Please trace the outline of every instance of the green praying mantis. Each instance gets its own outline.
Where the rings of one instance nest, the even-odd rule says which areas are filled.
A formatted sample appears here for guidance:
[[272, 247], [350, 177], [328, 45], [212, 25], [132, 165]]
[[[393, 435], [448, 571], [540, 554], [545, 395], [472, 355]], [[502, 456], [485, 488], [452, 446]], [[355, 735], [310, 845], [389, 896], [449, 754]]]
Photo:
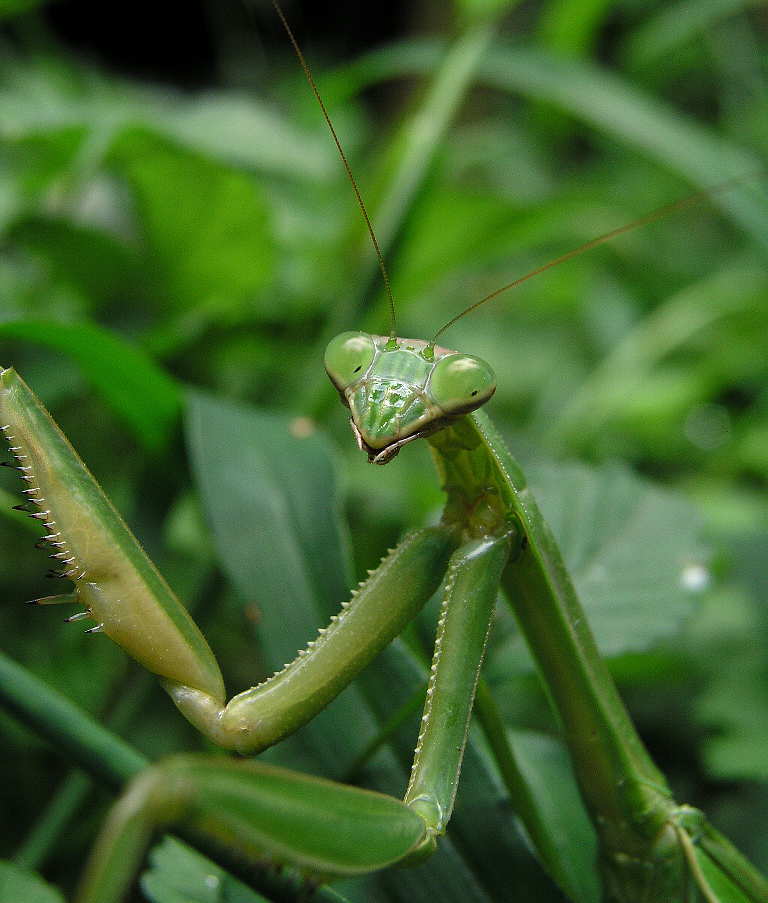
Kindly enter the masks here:
[[[520, 471], [487, 417], [478, 409], [495, 391], [494, 375], [483, 361], [425, 343], [346, 332], [329, 344], [325, 363], [332, 380], [349, 404], [357, 440], [372, 461], [387, 462], [407, 442], [426, 435], [448, 498], [441, 525], [411, 533], [382, 563], [307, 650], [275, 677], [225, 703], [222, 679], [208, 645], [48, 414], [13, 370], [3, 370], [0, 393], [3, 430], [54, 559], [75, 587], [71, 593], [39, 602], [79, 602], [101, 630], [157, 675], [181, 712], [214, 743], [244, 753], [255, 753], [285, 737], [317, 714], [405, 627], [447, 574], [424, 716], [405, 801], [248, 762], [179, 755], [141, 773], [118, 802], [93, 855], [80, 897], [81, 901], [121, 900], [155, 830], [190, 821], [194, 827], [234, 841], [248, 856], [290, 863], [319, 881], [346, 876], [400, 862], [416, 862], [433, 850], [451, 815], [474, 694], [498, 590], [501, 584], [543, 674], [565, 728], [580, 786], [600, 836], [603, 877], [608, 897], [619, 900], [717, 899], [704, 872], [705, 859], [754, 900], [768, 899], [764, 882], [697, 810], [677, 805], [635, 732], [594, 643], [559, 552]], [[322, 829], [333, 818], [333, 835]]]
[[138, 774], [115, 808], [90, 861], [80, 897], [83, 902], [122, 899], [157, 829], [178, 829], [234, 848], [248, 860], [287, 863], [318, 883], [396, 864], [416, 864], [434, 850], [452, 812], [474, 696], [498, 591], [501, 587], [541, 672], [567, 740], [579, 786], [600, 840], [600, 871], [607, 897], [618, 900], [718, 900], [723, 881], [750, 900], [768, 901], [767, 884], [697, 810], [677, 804], [635, 732], [595, 644], [561, 556], [521, 472], [481, 408], [493, 394], [496, 379], [484, 361], [424, 341], [399, 339], [394, 332], [387, 337], [347, 331], [328, 344], [326, 371], [349, 409], [358, 446], [374, 463], [387, 464], [407, 443], [426, 438], [447, 498], [440, 524], [408, 535], [300, 656], [268, 681], [225, 702], [223, 681], [209, 646], [43, 407], [13, 370], [3, 370], [0, 385], [0, 423], [21, 475], [30, 513], [45, 529], [44, 539], [61, 574], [73, 582], [72, 592], [42, 601], [79, 603], [100, 630], [156, 675], [180, 710], [211, 742], [242, 755], [255, 754], [294, 732], [318, 714], [406, 627], [445, 578], [438, 634], [411, 777], [404, 801], [278, 769], [249, 760], [176, 756]]

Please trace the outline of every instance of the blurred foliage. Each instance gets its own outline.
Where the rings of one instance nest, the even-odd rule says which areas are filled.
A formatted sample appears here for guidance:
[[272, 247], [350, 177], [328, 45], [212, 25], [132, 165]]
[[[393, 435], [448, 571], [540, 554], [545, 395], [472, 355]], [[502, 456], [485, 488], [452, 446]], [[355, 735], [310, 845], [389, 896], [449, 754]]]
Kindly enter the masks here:
[[[489, 410], [521, 460], [578, 458], [595, 463], [615, 458], [699, 504], [711, 553], [711, 587], [679, 634], [648, 652], [619, 655], [611, 663], [641, 731], [680, 799], [701, 807], [765, 873], [768, 869], [768, 498], [768, 279], [766, 22], [764, 5], [743, 0], [504, 3], [499, 0], [399, 4], [285, 4], [369, 209], [387, 261], [401, 334], [427, 338], [470, 303], [558, 255], [687, 194], [742, 177], [703, 200], [542, 274], [457, 323], [441, 340], [489, 360], [500, 380]], [[156, 31], [157, 9], [131, 5], [109, 26], [90, 6], [0, 1], [0, 362], [17, 369], [43, 400], [181, 597], [194, 606], [233, 691], [251, 684], [266, 666], [244, 623], [257, 617], [217, 571], [181, 440], [180, 397], [184, 384], [300, 417], [332, 438], [343, 466], [346, 506], [359, 576], [411, 526], [433, 516], [441, 501], [426, 448], [409, 447], [387, 468], [369, 468], [355, 447], [342, 411], [322, 372], [323, 344], [341, 328], [388, 329], [387, 306], [359, 209], [313, 96], [268, 3], [252, 9], [221, 1], [176, 9], [177, 33]], [[133, 742], [153, 756], [196, 741], [160, 694], [110, 646], [62, 624], [59, 611], [23, 609], [22, 601], [49, 593], [30, 524], [10, 510], [18, 485], [3, 481], [0, 632], [5, 651], [94, 713], [118, 719]], [[51, 840], [39, 841], [61, 800], [63, 764], [40, 742], [1, 715], [3, 758], [1, 853], [43, 870], [54, 882], [68, 884], [103, 810], [95, 798]], [[524, 668], [501, 675], [516, 727], [551, 730], [540, 689]], [[113, 52], [122, 25], [130, 49]]]

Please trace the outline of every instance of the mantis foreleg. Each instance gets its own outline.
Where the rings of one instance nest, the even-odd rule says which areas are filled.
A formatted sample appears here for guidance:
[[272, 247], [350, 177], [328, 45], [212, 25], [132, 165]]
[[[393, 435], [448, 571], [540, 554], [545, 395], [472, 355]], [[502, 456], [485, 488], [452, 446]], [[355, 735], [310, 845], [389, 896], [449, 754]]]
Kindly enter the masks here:
[[204, 638], [71, 446], [32, 392], [12, 370], [3, 370], [0, 379], [0, 423], [9, 425], [5, 433], [27, 486], [25, 492], [35, 517], [43, 521], [47, 539], [64, 571], [75, 582], [75, 592], [49, 601], [80, 602], [99, 628], [158, 677], [181, 711], [201, 732], [218, 745], [245, 753], [260, 751], [295, 730], [318, 713], [406, 626], [438, 587], [454, 542], [450, 530], [440, 527], [414, 532], [391, 553], [313, 643], [291, 664], [264, 683], [237, 696], [225, 705], [223, 681], [214, 657]]
[[294, 661], [263, 683], [234, 697], [225, 707], [193, 689], [165, 681], [164, 685], [184, 715], [205, 734], [222, 746], [244, 752], [256, 752], [271, 745], [309, 721], [343, 690], [365, 666], [408, 624], [437, 588], [452, 544], [451, 533], [439, 527], [413, 532], [391, 553], [343, 606], [342, 611]]
[[[409, 788], [404, 803], [388, 797], [250, 762], [222, 762], [194, 756], [177, 756], [140, 775], [115, 807], [92, 857], [79, 903], [108, 903], [119, 900], [132, 879], [155, 829], [182, 823], [220, 841], [233, 843], [255, 862], [264, 856], [271, 863], [287, 862], [316, 879], [355, 875], [407, 859], [416, 861], [434, 850], [435, 835], [444, 831], [452, 810], [474, 694], [501, 576], [517, 533], [512, 524], [501, 535], [464, 543], [451, 558], [426, 706]], [[406, 547], [402, 554], [413, 560], [413, 552]]]
[[[167, 649], [187, 650], [204, 639], [190, 628], [181, 638], [162, 624], [175, 619], [187, 629], [191, 622], [62, 434], [24, 383], [11, 371], [2, 372], [0, 407], [17, 464], [31, 489], [27, 494], [48, 531], [48, 542], [57, 550], [77, 588], [67, 599], [85, 601], [89, 615], [98, 615], [104, 631], [130, 649], [141, 649], [142, 661], [156, 671], [181, 710], [212, 739], [239, 750], [259, 749], [296, 729], [324, 706], [413, 618], [449, 568], [432, 676], [407, 803], [318, 780], [290, 775], [254, 764], [211, 762], [189, 757], [174, 758], [139, 776], [115, 809], [86, 879], [83, 901], [119, 901], [156, 829], [183, 823], [217, 841], [233, 843], [251, 858], [290, 863], [318, 879], [354, 874], [432, 851], [435, 834], [443, 832], [452, 808], [474, 694], [501, 575], [516, 536], [514, 522], [502, 524], [494, 535], [461, 543], [448, 564], [449, 554], [461, 539], [450, 524], [413, 532], [388, 556], [310, 647], [272, 679], [222, 705], [212, 679], [185, 686], [177, 678], [193, 672], [185, 664], [179, 666]], [[148, 649], [141, 648], [141, 633], [131, 620], [130, 603], [139, 592], [143, 613], [155, 626]], [[344, 828], [328, 836], [329, 819]], [[157, 637], [169, 635], [156, 656]], [[163, 586], [156, 597], [149, 577]]]
[[204, 835], [207, 843], [232, 844], [250, 861], [271, 864], [289, 863], [316, 880], [358, 875], [397, 862], [419, 845], [426, 832], [423, 818], [392, 797], [296, 773], [254, 761], [213, 760], [204, 756], [178, 755], [142, 773], [115, 805], [90, 859], [77, 903], [117, 903], [124, 898], [156, 830], [184, 824], [186, 833]]
[[475, 691], [502, 572], [510, 555], [513, 539], [518, 533], [511, 524], [509, 530], [498, 537], [488, 537], [468, 543], [454, 553], [448, 572], [422, 726], [418, 740], [411, 778], [404, 802], [422, 815], [433, 835], [444, 831], [452, 810]]

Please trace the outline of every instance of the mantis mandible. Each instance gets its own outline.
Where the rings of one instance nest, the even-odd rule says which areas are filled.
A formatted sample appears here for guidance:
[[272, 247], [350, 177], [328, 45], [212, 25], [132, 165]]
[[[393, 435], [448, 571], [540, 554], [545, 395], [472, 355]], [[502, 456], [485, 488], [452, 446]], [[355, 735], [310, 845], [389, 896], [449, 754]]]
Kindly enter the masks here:
[[[541, 670], [565, 730], [580, 786], [601, 841], [601, 867], [607, 895], [624, 900], [717, 899], [700, 862], [705, 859], [754, 900], [768, 900], [765, 883], [697, 811], [674, 803], [664, 779], [641, 745], [599, 655], [560, 555], [519, 470], [481, 407], [492, 395], [496, 382], [488, 365], [473, 356], [451, 352], [426, 341], [398, 339], [393, 331], [389, 337], [345, 332], [327, 346], [326, 369], [348, 408], [358, 445], [376, 464], [388, 463], [406, 443], [426, 438], [448, 499], [440, 525], [409, 534], [309, 648], [275, 677], [225, 703], [223, 681], [208, 645], [37, 399], [11, 369], [2, 371], [0, 422], [26, 486], [24, 491], [62, 573], [75, 583], [71, 594], [42, 601], [80, 602], [97, 627], [158, 676], [179, 709], [213, 743], [244, 754], [257, 753], [298, 729], [330, 702], [411, 620], [447, 575], [435, 655], [411, 778], [404, 802], [257, 764], [180, 756], [159, 764], [136, 779], [117, 806], [89, 868], [81, 900], [119, 900], [130, 883], [154, 829], [182, 824], [233, 839], [250, 857], [290, 863], [317, 880], [352, 875], [399, 862], [417, 862], [432, 850], [450, 819], [473, 700], [498, 588], [502, 587]], [[342, 829], [331, 836], [324, 827], [331, 816]]]

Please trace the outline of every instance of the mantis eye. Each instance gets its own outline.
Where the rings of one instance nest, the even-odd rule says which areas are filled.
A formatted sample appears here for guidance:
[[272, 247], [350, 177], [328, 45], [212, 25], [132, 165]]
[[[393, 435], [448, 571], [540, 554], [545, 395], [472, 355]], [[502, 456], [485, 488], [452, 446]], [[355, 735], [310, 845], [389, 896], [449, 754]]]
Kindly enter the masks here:
[[496, 388], [495, 374], [489, 365], [475, 356], [457, 353], [442, 358], [435, 365], [430, 380], [430, 392], [436, 404], [446, 413], [465, 413], [478, 408], [490, 399]]
[[324, 359], [326, 371], [336, 388], [341, 392], [367, 372], [375, 356], [376, 348], [372, 337], [366, 333], [350, 331], [341, 334], [333, 339], [327, 346]]

